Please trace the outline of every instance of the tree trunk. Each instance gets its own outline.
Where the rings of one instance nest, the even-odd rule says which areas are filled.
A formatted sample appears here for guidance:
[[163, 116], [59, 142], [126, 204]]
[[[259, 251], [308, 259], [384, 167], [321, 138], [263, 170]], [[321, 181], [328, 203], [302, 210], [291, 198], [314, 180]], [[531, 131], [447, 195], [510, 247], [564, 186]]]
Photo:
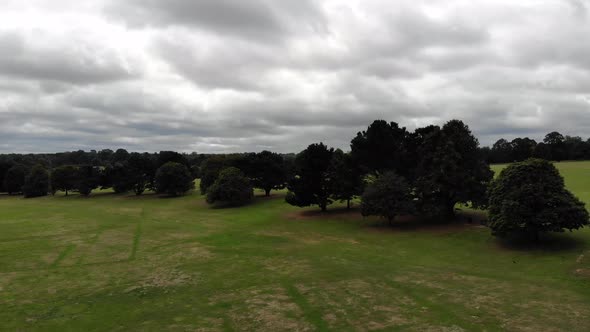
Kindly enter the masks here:
[[326, 212], [327, 210], [327, 204], [325, 203], [321, 203], [320, 206], [322, 212]]
[[268, 197], [270, 196], [271, 189], [265, 189], [265, 196]]
[[65, 196], [68, 196], [68, 191], [66, 188], [65, 192]]
[[350, 210], [351, 206], [351, 201], [349, 198], [347, 201], [347, 210]]

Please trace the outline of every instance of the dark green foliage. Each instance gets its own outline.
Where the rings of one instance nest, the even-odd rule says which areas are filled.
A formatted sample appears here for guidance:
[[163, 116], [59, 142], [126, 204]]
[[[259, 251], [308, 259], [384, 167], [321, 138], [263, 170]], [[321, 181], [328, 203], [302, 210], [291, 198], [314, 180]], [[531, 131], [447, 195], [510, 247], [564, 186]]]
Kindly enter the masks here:
[[71, 190], [73, 190], [76, 186], [78, 173], [78, 169], [76, 166], [66, 165], [65, 166], [61, 166], [54, 169], [51, 174], [51, 188], [54, 193], [57, 191], [64, 191], [67, 196]]
[[563, 135], [558, 132], [554, 131], [555, 132], [548, 133], [545, 137], [543, 142], [548, 146], [549, 152], [549, 160], [559, 161], [567, 159], [566, 148], [564, 143], [565, 139]]
[[10, 168], [14, 166], [14, 163], [10, 160], [6, 158], [0, 158], [0, 192], [6, 192], [5, 188], [4, 187], [4, 182], [5, 176], [7, 172]]
[[104, 171], [102, 176], [108, 178], [109, 182], [113, 189], [115, 193], [123, 193], [127, 192], [133, 188], [134, 182], [132, 176], [133, 172], [128, 165], [127, 161], [123, 161], [119, 162], [116, 162], [112, 165], [108, 166]]
[[22, 189], [24, 184], [27, 173], [27, 169], [23, 164], [18, 164], [11, 167], [6, 173], [4, 177], [4, 188], [9, 195], [15, 194], [22, 193]]
[[90, 165], [83, 165], [77, 167], [76, 183], [75, 190], [79, 192], [82, 196], [89, 196], [94, 189], [98, 188], [99, 184], [99, 173], [98, 168]]
[[584, 204], [565, 188], [564, 181], [556, 168], [550, 162], [539, 159], [531, 159], [523, 162], [512, 164], [502, 171], [497, 179], [491, 183], [489, 197], [489, 226], [495, 236], [503, 236], [516, 233], [523, 233], [537, 239], [540, 233], [579, 229], [589, 223], [589, 216]]
[[200, 188], [201, 194], [206, 194], [208, 188], [216, 181], [218, 176], [222, 169], [227, 167], [226, 165], [227, 161], [225, 156], [214, 156], [205, 160], [201, 166], [201, 175]]
[[360, 169], [358, 168], [351, 155], [345, 153], [339, 149], [334, 152], [329, 172], [331, 174], [329, 175], [332, 186], [331, 190], [333, 199], [343, 202], [347, 202], [347, 208], [350, 209], [351, 200], [362, 193], [363, 189], [363, 180]]
[[314, 205], [318, 205], [322, 211], [326, 211], [328, 205], [332, 203], [331, 197], [332, 195], [332, 184], [330, 181], [330, 169], [334, 152], [333, 148], [329, 148], [322, 143], [317, 144], [313, 144], [299, 154], [295, 160], [296, 174], [288, 183], [289, 192], [286, 198], [287, 203], [295, 206], [304, 207]]
[[152, 157], [146, 153], [142, 154], [136, 153], [132, 153], [127, 162], [128, 173], [130, 185], [130, 189], [137, 195], [141, 195], [147, 188], [153, 188], [154, 184], [156, 169]]
[[395, 171], [400, 174], [405, 174], [409, 171], [407, 165], [405, 141], [408, 134], [405, 128], [400, 128], [397, 123], [393, 122], [389, 123], [383, 120], [376, 120], [370, 125], [366, 131], [360, 132], [357, 135], [351, 142], [351, 154], [358, 165], [360, 165], [365, 173], [378, 173], [390, 170]]
[[412, 191], [406, 180], [392, 172], [389, 172], [379, 176], [373, 183], [368, 185], [362, 196], [361, 209], [362, 216], [377, 216], [385, 218], [391, 223], [397, 216], [411, 214], [415, 212], [415, 203], [412, 195]]
[[262, 152], [250, 157], [251, 161], [250, 169], [246, 171], [248, 176], [251, 178], [254, 187], [259, 188], [264, 190], [266, 196], [269, 196], [271, 190], [279, 190], [284, 188], [287, 180], [283, 157], [281, 155], [267, 151]]
[[155, 184], [156, 192], [160, 194], [166, 194], [172, 196], [176, 196], [183, 195], [194, 188], [194, 184], [192, 175], [186, 166], [182, 164], [173, 162], [168, 162], [159, 168], [156, 173]]
[[249, 178], [244, 176], [243, 172], [234, 167], [224, 169], [220, 172], [219, 176], [212, 186], [209, 187], [207, 194], [207, 202], [211, 204], [216, 203], [220, 203], [235, 206], [246, 204], [253, 198], [253, 188]]
[[157, 157], [157, 168], [158, 168], [169, 162], [171, 162], [178, 163], [190, 168], [190, 164], [186, 157], [179, 153], [174, 151], [160, 151]]
[[537, 144], [535, 141], [527, 137], [523, 138], [516, 138], [510, 143], [511, 147], [511, 156], [510, 161], [514, 161], [519, 162], [530, 158], [534, 155]]
[[34, 166], [26, 177], [23, 188], [24, 197], [29, 198], [47, 196], [49, 189], [49, 174], [47, 170], [41, 165]]
[[486, 194], [488, 185], [492, 178], [493, 174], [488, 164], [484, 161], [479, 152], [477, 140], [466, 125], [458, 120], [452, 120], [440, 129], [436, 127], [429, 130], [418, 150], [420, 158], [416, 175], [416, 194], [421, 204], [421, 209], [424, 214], [433, 215], [445, 215], [451, 218], [454, 214], [454, 208], [457, 203], [470, 203], [475, 207], [485, 207], [487, 203], [487, 198]]

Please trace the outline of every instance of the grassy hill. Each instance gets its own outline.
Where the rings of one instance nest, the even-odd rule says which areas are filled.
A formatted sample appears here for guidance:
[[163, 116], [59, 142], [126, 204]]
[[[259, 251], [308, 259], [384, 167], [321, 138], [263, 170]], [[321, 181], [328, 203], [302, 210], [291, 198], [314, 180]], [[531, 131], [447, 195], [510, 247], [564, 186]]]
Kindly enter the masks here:
[[[459, 222], [450, 225], [402, 224], [392, 228], [376, 219], [364, 219], [356, 212], [348, 213], [337, 205], [325, 216], [312, 209], [299, 210], [284, 203], [282, 193], [269, 198], [257, 197], [254, 204], [240, 209], [212, 209], [206, 205], [202, 196], [195, 194], [176, 199], [168, 199], [150, 195], [140, 197], [98, 193], [89, 198], [60, 196], [27, 200], [15, 197], [0, 196], [0, 330], [78, 331], [82, 330], [137, 331], [231, 331], [235, 330], [286, 331], [332, 330], [337, 331], [391, 330], [408, 331], [504, 331], [589, 331], [590, 325], [590, 229], [551, 237], [547, 249], [516, 247], [497, 241], [484, 226]], [[570, 189], [590, 205], [590, 161], [558, 164]]]

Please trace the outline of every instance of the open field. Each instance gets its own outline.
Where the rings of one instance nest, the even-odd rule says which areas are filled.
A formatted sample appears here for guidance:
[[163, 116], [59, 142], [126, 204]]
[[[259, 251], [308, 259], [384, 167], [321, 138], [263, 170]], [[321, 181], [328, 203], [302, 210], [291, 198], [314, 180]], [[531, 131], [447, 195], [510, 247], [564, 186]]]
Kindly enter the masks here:
[[[221, 331], [244, 330], [273, 331], [353, 330], [446, 331], [559, 331], [590, 331], [590, 229], [554, 237], [548, 250], [506, 246], [491, 237], [489, 230], [481, 226], [459, 224], [386, 227], [376, 219], [367, 219], [335, 209], [322, 217], [313, 209], [299, 210], [284, 203], [282, 193], [269, 198], [258, 197], [253, 205], [237, 209], [210, 209], [198, 193], [177, 199], [165, 199], [150, 195], [139, 197], [99, 193], [89, 198], [60, 196], [29, 200], [0, 196], [0, 330], [108, 331]], [[569, 188], [590, 205], [590, 162], [559, 164]]]

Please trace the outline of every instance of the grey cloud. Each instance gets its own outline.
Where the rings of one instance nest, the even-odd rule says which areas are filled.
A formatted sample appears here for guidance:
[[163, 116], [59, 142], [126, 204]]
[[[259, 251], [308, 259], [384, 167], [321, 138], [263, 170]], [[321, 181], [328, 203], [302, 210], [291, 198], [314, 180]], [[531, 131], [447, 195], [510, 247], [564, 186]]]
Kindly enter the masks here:
[[[84, 84], [99, 83], [120, 80], [138, 78], [140, 74], [125, 65], [123, 59], [113, 52], [83, 44], [79, 44], [73, 41], [73, 45], [64, 40], [53, 40], [41, 33], [28, 38], [16, 32], [0, 33], [0, 71], [0, 75], [33, 80], [61, 82], [71, 84]], [[57, 87], [47, 85], [50, 91]]]
[[264, 0], [241, 1], [225, 0], [173, 0], [169, 1], [149, 0], [132, 0], [128, 1], [117, 1], [105, 8], [106, 14], [118, 18], [133, 26], [171, 26], [186, 25], [223, 34], [266, 39], [280, 39], [282, 35], [291, 32], [294, 28], [301, 29], [306, 25], [308, 29], [313, 30], [321, 28], [323, 19], [321, 11], [312, 0], [284, 0], [280, 1]]

